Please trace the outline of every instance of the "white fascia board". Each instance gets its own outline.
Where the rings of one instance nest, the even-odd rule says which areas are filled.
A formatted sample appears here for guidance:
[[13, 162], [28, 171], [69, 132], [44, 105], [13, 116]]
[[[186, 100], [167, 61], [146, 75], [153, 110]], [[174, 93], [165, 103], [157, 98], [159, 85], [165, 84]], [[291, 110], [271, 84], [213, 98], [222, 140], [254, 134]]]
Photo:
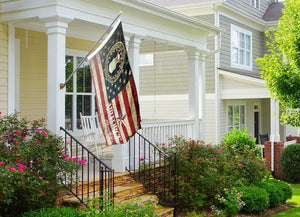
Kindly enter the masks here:
[[265, 81], [263, 79], [257, 78], [252, 77], [248, 76], [235, 73], [233, 73], [218, 69], [219, 73], [219, 74], [227, 77], [231, 79], [239, 80], [250, 83], [255, 84], [263, 85], [263, 86], [265, 85]]
[[111, 0], [119, 4], [126, 5], [126, 6], [150, 13], [154, 14], [154, 15], [162, 17], [166, 19], [175, 21], [175, 22], [190, 26], [194, 28], [196, 28], [201, 29], [205, 31], [209, 31], [211, 33], [218, 34], [218, 32], [223, 32], [224, 30], [220, 28], [206, 22], [200, 20], [177, 12], [157, 5], [143, 0]]
[[270, 98], [270, 93], [267, 89], [261, 88], [248, 88], [250, 89], [244, 88], [246, 89], [240, 89], [226, 90], [222, 90], [221, 93], [221, 99], [247, 99], [264, 98]]

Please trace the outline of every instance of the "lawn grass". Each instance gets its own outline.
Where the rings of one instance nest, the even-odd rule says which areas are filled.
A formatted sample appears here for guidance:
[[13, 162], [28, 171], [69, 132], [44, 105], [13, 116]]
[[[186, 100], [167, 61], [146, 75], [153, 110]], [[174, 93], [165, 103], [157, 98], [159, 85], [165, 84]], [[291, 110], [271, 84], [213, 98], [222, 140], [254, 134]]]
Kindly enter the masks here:
[[272, 216], [273, 217], [291, 216], [300, 216], [300, 184], [292, 184], [290, 185], [293, 191], [293, 195], [291, 199], [286, 202], [291, 203], [297, 205], [297, 208], [293, 208], [286, 211]]

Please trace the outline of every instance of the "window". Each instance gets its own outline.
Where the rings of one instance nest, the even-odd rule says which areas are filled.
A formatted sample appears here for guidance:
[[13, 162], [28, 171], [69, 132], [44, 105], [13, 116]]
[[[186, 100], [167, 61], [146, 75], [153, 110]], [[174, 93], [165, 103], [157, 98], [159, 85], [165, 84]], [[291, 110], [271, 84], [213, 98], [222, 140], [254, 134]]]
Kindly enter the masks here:
[[[81, 128], [80, 113], [84, 115], [95, 115], [95, 95], [88, 63], [87, 59], [80, 67], [77, 71], [69, 81], [66, 86], [65, 103], [65, 123], [66, 129], [71, 130], [76, 133]], [[67, 79], [80, 63], [83, 59], [82, 55], [67, 55], [65, 59], [65, 63], [66, 79]]]
[[241, 130], [244, 126], [245, 128], [245, 106], [243, 105], [228, 105], [228, 131], [229, 131], [234, 128]]
[[248, 70], [252, 70], [252, 34], [251, 32], [238, 27], [234, 25], [231, 25], [231, 66], [235, 68], [243, 69]]
[[250, 0], [251, 5], [255, 8], [258, 9], [260, 9], [260, 0]]

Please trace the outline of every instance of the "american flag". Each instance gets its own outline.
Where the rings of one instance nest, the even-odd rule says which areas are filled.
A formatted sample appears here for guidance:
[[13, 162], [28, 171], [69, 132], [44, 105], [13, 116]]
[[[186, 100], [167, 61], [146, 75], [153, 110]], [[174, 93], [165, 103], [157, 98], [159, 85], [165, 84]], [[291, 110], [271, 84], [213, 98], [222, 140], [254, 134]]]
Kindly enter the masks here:
[[88, 56], [89, 64], [93, 82], [95, 87], [96, 97], [100, 123], [107, 145], [126, 143], [130, 137], [134, 135], [140, 127], [140, 115], [138, 97], [133, 75], [129, 62], [123, 33], [122, 24], [118, 19], [110, 32], [104, 40], [92, 54]]

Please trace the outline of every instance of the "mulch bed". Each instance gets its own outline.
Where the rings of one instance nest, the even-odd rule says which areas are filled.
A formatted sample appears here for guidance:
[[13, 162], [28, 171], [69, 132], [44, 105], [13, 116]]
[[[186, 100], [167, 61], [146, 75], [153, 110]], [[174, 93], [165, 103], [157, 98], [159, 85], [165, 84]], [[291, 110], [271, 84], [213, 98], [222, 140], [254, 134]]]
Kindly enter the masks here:
[[[280, 206], [281, 207], [274, 208], [270, 208], [266, 209], [264, 213], [262, 214], [251, 214], [253, 215], [239, 214], [234, 217], [268, 217], [285, 211], [286, 210], [297, 207], [296, 205], [289, 203], [285, 203]], [[186, 212], [180, 211], [178, 209], [178, 212], [177, 217], [186, 217]], [[212, 215], [210, 210], [200, 210], [200, 214], [201, 212], [205, 212], [207, 217], [213, 216]]]

